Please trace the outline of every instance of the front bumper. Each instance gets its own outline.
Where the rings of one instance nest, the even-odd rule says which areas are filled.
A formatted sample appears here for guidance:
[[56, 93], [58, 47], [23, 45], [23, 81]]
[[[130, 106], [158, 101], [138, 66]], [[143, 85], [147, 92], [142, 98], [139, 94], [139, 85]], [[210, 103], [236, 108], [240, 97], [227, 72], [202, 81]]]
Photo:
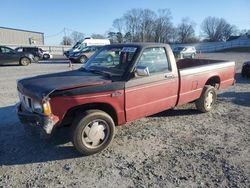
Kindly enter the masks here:
[[58, 117], [53, 115], [49, 116], [45, 116], [38, 114], [27, 111], [26, 110], [22, 108], [21, 104], [20, 102], [17, 106], [17, 114], [21, 123], [27, 125], [33, 126], [42, 127], [44, 131], [48, 134], [52, 134], [51, 133], [54, 127], [59, 121]]

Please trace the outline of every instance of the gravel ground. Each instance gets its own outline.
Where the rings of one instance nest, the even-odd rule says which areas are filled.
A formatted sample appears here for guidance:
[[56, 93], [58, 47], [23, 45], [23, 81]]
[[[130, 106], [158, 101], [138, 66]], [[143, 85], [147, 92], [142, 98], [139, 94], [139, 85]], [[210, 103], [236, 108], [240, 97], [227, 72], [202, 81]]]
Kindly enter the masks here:
[[[213, 53], [200, 55], [204, 58], [232, 60], [237, 61], [237, 81], [236, 85], [219, 93], [217, 106], [213, 112], [203, 114], [196, 111], [194, 105], [190, 104], [149, 117], [141, 119], [117, 128], [116, 135], [109, 148], [98, 154], [86, 157], [79, 156], [69, 141], [68, 129], [59, 129], [53, 137], [46, 139], [34, 137], [24, 131], [16, 116], [15, 109], [15, 104], [18, 100], [16, 89], [16, 80], [26, 77], [69, 69], [67, 62], [45, 62], [24, 67], [16, 66], [0, 66], [0, 187], [250, 187], [250, 107], [250, 79], [242, 79], [239, 74], [243, 62], [250, 59], [250, 53]], [[81, 65], [73, 65], [75, 69]]]

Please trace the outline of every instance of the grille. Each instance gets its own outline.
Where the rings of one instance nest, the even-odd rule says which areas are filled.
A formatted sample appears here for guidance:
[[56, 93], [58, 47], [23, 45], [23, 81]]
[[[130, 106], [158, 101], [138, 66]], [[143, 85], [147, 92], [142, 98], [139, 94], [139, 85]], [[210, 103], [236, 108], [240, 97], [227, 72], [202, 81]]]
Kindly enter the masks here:
[[30, 97], [26, 96], [19, 92], [18, 91], [20, 101], [23, 107], [27, 110], [31, 112], [32, 112], [32, 99]]

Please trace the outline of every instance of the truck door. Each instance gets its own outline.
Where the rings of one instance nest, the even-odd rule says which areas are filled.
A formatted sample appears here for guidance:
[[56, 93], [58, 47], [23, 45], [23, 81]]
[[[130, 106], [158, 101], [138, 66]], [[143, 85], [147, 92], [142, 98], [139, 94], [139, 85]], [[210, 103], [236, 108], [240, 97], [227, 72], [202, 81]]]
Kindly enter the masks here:
[[141, 56], [136, 66], [147, 67], [150, 75], [146, 76], [136, 76], [127, 82], [125, 86], [125, 102], [126, 120], [129, 121], [142, 117], [148, 116], [164, 110], [175, 106], [177, 100], [178, 90], [178, 75], [171, 70], [171, 65], [164, 47], [153, 47], [144, 49]]

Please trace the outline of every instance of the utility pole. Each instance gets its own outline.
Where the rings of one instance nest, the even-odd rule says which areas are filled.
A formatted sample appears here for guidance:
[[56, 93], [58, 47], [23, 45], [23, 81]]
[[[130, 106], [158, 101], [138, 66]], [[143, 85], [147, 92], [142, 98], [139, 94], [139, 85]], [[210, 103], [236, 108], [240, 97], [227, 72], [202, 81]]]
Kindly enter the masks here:
[[65, 26], [64, 28], [64, 35], [65, 45], [67, 45], [66, 30]]

